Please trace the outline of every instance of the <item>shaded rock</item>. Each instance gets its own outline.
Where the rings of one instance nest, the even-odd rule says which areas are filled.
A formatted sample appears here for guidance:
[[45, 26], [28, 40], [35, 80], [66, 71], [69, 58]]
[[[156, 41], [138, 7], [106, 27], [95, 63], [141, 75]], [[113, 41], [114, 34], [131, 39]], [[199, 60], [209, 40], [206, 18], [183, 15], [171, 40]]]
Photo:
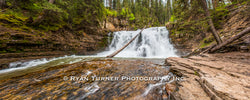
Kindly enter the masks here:
[[250, 49], [246, 46], [240, 46], [240, 51], [243, 52], [248, 52], [249, 50]]

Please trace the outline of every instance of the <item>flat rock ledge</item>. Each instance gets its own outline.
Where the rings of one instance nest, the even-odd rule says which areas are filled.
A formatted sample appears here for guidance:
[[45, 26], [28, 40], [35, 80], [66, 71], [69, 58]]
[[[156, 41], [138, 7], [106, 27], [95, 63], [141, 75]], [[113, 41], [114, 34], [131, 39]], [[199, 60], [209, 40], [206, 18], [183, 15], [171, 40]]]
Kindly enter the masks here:
[[233, 53], [209, 54], [205, 54], [197, 56], [193, 56], [188, 58], [184, 58], [172, 57], [166, 59], [166, 64], [171, 66], [171, 71], [175, 73], [176, 75], [184, 77], [184, 81], [178, 82], [177, 89], [171, 93], [172, 98], [176, 100], [233, 100], [249, 100], [250, 98], [250, 53], [233, 52]]

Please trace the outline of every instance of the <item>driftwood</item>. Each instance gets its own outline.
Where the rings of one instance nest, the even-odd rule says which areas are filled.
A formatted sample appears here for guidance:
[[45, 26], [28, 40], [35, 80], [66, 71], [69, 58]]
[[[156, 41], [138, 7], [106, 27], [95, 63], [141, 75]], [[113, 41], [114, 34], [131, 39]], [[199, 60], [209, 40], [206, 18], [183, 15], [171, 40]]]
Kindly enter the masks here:
[[206, 53], [212, 53], [229, 44], [242, 37], [248, 33], [250, 32], [250, 27], [247, 28], [241, 32], [237, 34], [237, 35], [233, 37], [218, 45], [214, 44], [213, 44], [205, 49], [201, 50], [200, 48], [200, 50], [196, 50], [188, 54], [189, 55], [182, 56], [182, 58], [187, 58], [194, 55], [198, 55]]
[[208, 52], [217, 45], [215, 44], [213, 44], [206, 49], [199, 54], [202, 54], [207, 53]]
[[212, 44], [211, 46], [199, 49], [197, 49], [186, 55], [180, 57], [183, 58], [188, 58], [194, 55], [201, 55], [208, 52], [214, 47], [216, 46], [216, 44]]
[[138, 37], [142, 32], [145, 28], [146, 26], [138, 33], [138, 34], [131, 39], [128, 43], [118, 50], [111, 54], [107, 56], [107, 57], [111, 58], [118, 54], [120, 52], [124, 49], [131, 43], [137, 38], [135, 37]]
[[250, 27], [247, 28], [239, 33], [235, 36], [231, 38], [216, 46], [210, 50], [211, 53], [214, 52], [219, 49], [229, 44], [242, 37], [248, 33], [250, 32]]

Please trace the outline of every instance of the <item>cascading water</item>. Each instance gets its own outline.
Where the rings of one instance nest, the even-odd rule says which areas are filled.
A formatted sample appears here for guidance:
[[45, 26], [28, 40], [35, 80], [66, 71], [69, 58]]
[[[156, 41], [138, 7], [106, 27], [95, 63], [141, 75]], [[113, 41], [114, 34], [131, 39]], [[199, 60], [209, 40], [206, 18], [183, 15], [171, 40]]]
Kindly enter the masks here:
[[[170, 41], [168, 36], [169, 34], [168, 30], [164, 27], [154, 27], [143, 30], [143, 31], [132, 43], [117, 55], [115, 56], [118, 57], [138, 57], [157, 58], [162, 58], [178, 56], [175, 53], [176, 51]], [[116, 51], [121, 48], [127, 43], [136, 35], [141, 31], [139, 30], [135, 31], [124, 31], [114, 32], [112, 41], [108, 48], [109, 49], [96, 55], [98, 56], [106, 56]]]
[[[68, 99], [99, 99], [103, 98], [108, 99], [119, 97], [120, 98], [131, 98], [143, 100], [149, 97], [156, 99], [161, 99], [163, 95], [167, 95], [166, 89], [164, 86], [172, 81], [162, 79], [156, 80], [149, 77], [165, 78], [169, 78], [169, 66], [163, 65], [165, 59], [143, 59], [140, 57], [153, 58], [164, 58], [176, 56], [175, 52], [176, 52], [168, 37], [169, 33], [165, 27], [155, 27], [146, 29], [126, 48], [115, 57], [126, 57], [141, 58], [139, 59], [126, 59], [115, 58], [111, 59], [101, 58], [113, 53], [121, 48], [131, 40], [136, 35], [140, 32], [140, 30], [134, 31], [121, 31], [110, 34], [113, 37], [107, 50], [96, 55], [82, 56], [76, 55], [45, 59], [39, 59], [27, 61], [19, 61], [10, 63], [8, 69], [0, 70], [0, 81], [8, 78], [15, 77], [11, 79], [10, 83], [4, 84], [5, 88], [3, 93], [6, 98], [8, 94], [17, 93], [14, 91], [22, 91], [22, 89], [27, 90], [27, 95], [36, 96], [37, 94], [33, 95], [34, 91], [40, 91], [39, 93], [50, 94], [43, 96], [44, 99], [51, 96], [53, 97], [62, 91], [70, 88], [70, 91], [66, 92]], [[109, 77], [119, 77], [119, 79], [115, 80], [110, 79]], [[92, 76], [98, 78], [95, 80], [91, 80]], [[18, 90], [12, 89], [13, 86], [16, 86]], [[89, 81], [83, 80], [88, 76]], [[137, 78], [141, 80], [132, 80]], [[40, 90], [36, 90], [38, 86]], [[44, 85], [39, 83], [44, 82]], [[47, 88], [48, 83], [50, 86]], [[55, 88], [59, 86], [61, 88]], [[6, 91], [11, 91], [10, 93]], [[123, 81], [123, 77], [125, 77]], [[82, 63], [75, 63], [80, 62]]]
[[[117, 55], [114, 57], [131, 57], [138, 58], [142, 57], [151, 58], [162, 58], [173, 57], [177, 56], [175, 53], [176, 51], [173, 46], [170, 42], [168, 37], [169, 33], [165, 27], [152, 27], [154, 28], [150, 28], [143, 30], [143, 31], [132, 43]], [[18, 71], [28, 70], [37, 67], [41, 66], [39, 67], [43, 68], [42, 65], [46, 66], [47, 65], [53, 66], [57, 65], [68, 64], [74, 63], [82, 60], [88, 57], [104, 57], [111, 54], [121, 48], [126, 44], [136, 35], [141, 31], [139, 30], [135, 31], [124, 31], [114, 32], [112, 41], [108, 41], [110, 42], [110, 44], [106, 51], [96, 54], [98, 55], [82, 56], [69, 56], [61, 57], [50, 59], [41, 59], [33, 60], [25, 62], [14, 62], [9, 64], [9, 68], [8, 69], [0, 70], [0, 75], [6, 73], [10, 73], [14, 71]]]

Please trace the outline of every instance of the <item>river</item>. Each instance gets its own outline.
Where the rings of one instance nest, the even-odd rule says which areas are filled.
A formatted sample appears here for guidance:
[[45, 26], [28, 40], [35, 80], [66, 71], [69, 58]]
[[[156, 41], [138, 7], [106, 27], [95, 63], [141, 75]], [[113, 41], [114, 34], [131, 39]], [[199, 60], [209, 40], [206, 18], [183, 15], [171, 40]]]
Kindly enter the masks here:
[[105, 51], [98, 53], [95, 55], [74, 55], [54, 58], [46, 59], [47, 58], [33, 60], [25, 62], [16, 62], [10, 63], [9, 68], [7, 69], [0, 70], [0, 98], [5, 99], [29, 99], [27, 98], [36, 99], [149, 99], [164, 99], [166, 96], [165, 84], [175, 81], [170, 79], [176, 76], [169, 72], [169, 66], [164, 64], [165, 58], [170, 57], [177, 57], [175, 49], [168, 38], [169, 34], [165, 27], [154, 27], [152, 28], [148, 28], [143, 31], [141, 35], [126, 48], [113, 58], [104, 58], [108, 55], [119, 49], [134, 37], [141, 30], [133, 31], [122, 31], [111, 33], [109, 33], [110, 37], [110, 44]]

